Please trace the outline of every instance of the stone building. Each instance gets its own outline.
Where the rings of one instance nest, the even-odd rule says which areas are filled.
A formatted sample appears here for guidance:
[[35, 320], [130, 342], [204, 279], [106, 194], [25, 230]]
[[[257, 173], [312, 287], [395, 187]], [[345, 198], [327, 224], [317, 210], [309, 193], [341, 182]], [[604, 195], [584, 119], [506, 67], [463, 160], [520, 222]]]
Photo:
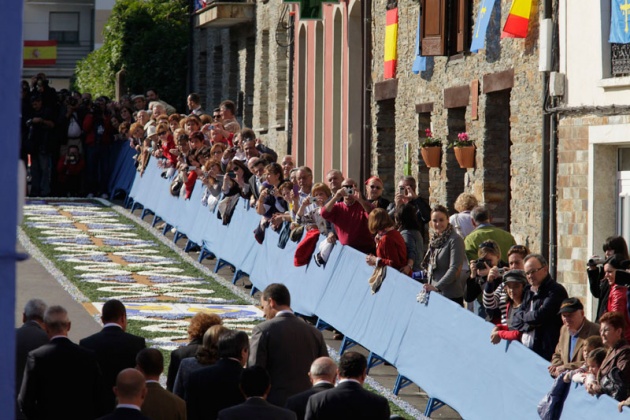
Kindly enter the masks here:
[[[608, 236], [621, 235], [628, 241], [630, 237], [630, 72], [630, 44], [610, 44], [611, 1], [589, 2], [587, 8], [568, 8], [569, 0], [560, 0], [559, 4], [558, 33], [559, 65], [551, 103], [549, 107], [557, 122], [557, 203], [558, 272], [570, 295], [589, 297], [584, 263], [594, 254], [603, 255], [602, 244]], [[625, 16], [627, 26], [629, 17]]]

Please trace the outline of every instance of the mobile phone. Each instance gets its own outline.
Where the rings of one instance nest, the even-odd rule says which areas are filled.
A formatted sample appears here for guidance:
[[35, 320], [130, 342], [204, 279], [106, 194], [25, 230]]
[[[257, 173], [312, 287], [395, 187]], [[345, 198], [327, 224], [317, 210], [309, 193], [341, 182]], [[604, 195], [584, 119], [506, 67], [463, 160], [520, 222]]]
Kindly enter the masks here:
[[229, 171], [227, 174], [228, 177], [232, 179], [235, 179], [236, 178], [236, 174], [232, 171]]
[[405, 187], [400, 186], [399, 189], [398, 187], [400, 193], [404, 193], [405, 191]]

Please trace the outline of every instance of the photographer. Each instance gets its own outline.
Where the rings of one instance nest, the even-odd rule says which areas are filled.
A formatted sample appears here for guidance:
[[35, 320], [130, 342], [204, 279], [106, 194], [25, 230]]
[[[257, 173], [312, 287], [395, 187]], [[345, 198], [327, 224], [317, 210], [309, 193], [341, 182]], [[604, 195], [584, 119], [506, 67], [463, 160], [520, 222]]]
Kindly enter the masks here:
[[470, 275], [467, 281], [467, 285], [465, 295], [465, 302], [473, 302], [476, 300], [478, 304], [477, 315], [490, 321], [499, 318], [498, 314], [493, 312], [487, 314], [481, 300], [482, 287], [488, 282], [493, 283], [496, 281], [501, 281], [505, 265], [501, 260], [501, 251], [498, 243], [492, 240], [486, 240], [479, 245], [478, 252], [478, 259], [470, 261]]
[[83, 172], [85, 165], [85, 161], [81, 157], [79, 149], [77, 145], [70, 145], [67, 149], [67, 153], [59, 158], [57, 165], [58, 182], [61, 196], [76, 197], [80, 195], [81, 189], [81, 184]]
[[55, 147], [54, 134], [54, 120], [53, 115], [50, 109], [43, 106], [43, 99], [40, 95], [36, 95], [31, 98], [31, 109], [26, 124], [28, 132], [26, 139], [25, 152], [31, 155], [31, 172], [32, 178], [30, 196], [48, 196], [50, 192], [51, 177], [52, 155]]
[[600, 317], [607, 311], [608, 302], [610, 291], [610, 286], [605, 278], [605, 274], [603, 264], [606, 259], [616, 254], [621, 255], [624, 260], [630, 260], [627, 244], [624, 238], [620, 236], [611, 236], [607, 238], [602, 247], [606, 258], [602, 258], [596, 255], [592, 256], [587, 263], [587, 272], [591, 294], [598, 299], [598, 303], [596, 315], [594, 322], [598, 322]]

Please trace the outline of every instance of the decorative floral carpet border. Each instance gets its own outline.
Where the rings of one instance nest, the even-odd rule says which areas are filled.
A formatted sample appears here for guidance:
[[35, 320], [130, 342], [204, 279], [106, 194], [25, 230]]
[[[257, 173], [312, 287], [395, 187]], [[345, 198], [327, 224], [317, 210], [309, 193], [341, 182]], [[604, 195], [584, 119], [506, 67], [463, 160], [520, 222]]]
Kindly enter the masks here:
[[248, 331], [262, 319], [262, 312], [241, 294], [237, 294], [187, 262], [171, 248], [165, 246], [129, 219], [98, 201], [29, 200], [24, 207], [24, 230], [40, 250], [76, 289], [73, 293], [93, 316], [99, 316], [102, 305], [108, 298], [116, 298], [124, 302], [128, 310], [129, 331], [146, 337], [150, 344], [167, 350], [174, 348], [188, 339], [186, 330], [190, 317], [201, 311], [219, 314], [227, 327]]

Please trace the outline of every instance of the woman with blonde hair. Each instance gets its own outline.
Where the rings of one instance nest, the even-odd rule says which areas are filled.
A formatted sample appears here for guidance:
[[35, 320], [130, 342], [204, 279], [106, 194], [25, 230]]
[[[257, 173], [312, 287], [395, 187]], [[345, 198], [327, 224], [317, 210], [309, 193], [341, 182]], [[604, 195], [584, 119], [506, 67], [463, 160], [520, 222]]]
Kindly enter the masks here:
[[472, 218], [470, 214], [473, 209], [478, 206], [478, 201], [474, 195], [467, 193], [461, 193], [457, 198], [454, 204], [454, 208], [458, 213], [451, 215], [449, 221], [459, 235], [464, 238], [475, 229], [472, 223]]

